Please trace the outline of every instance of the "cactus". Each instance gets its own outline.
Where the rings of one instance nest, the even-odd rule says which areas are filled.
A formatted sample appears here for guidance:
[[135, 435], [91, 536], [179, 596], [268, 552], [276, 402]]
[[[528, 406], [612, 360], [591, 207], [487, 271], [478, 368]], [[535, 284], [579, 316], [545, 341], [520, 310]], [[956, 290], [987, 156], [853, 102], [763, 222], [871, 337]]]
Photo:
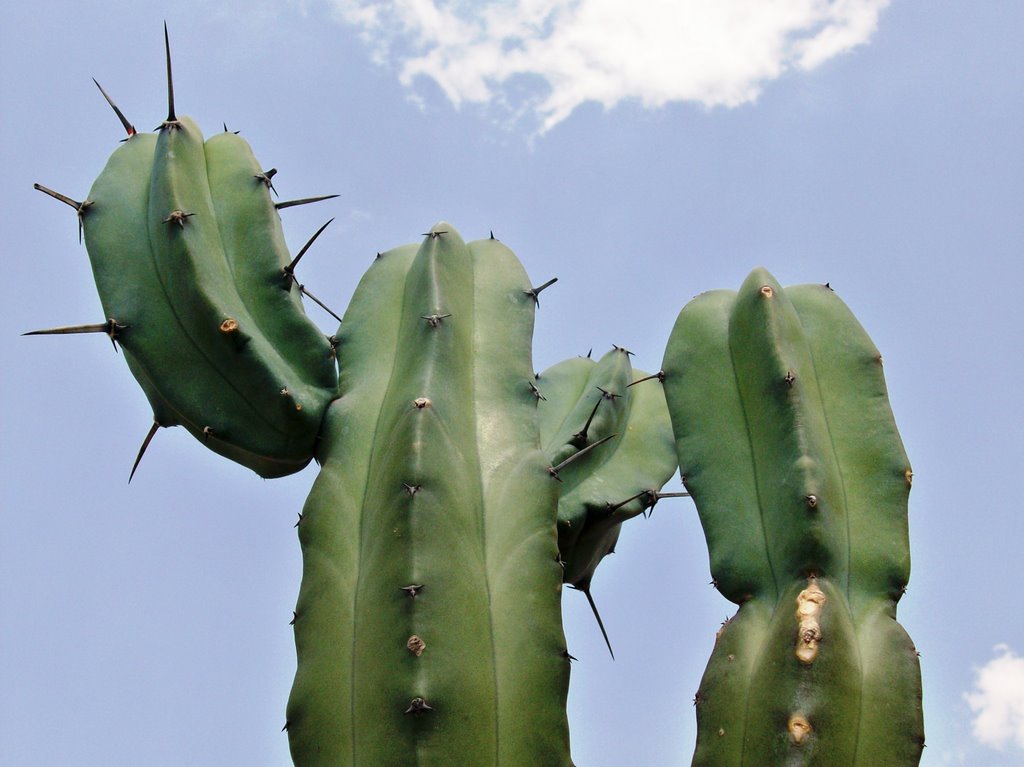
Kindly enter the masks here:
[[274, 169], [263, 171], [244, 140], [226, 129], [205, 142], [196, 123], [175, 113], [168, 43], [168, 116], [156, 134], [139, 134], [102, 89], [127, 134], [82, 203], [37, 184], [36, 188], [75, 208], [107, 320], [35, 333], [105, 332], [125, 356], [155, 415], [131, 474], [158, 427], [181, 425], [210, 448], [270, 478], [298, 471], [315, 458], [322, 468], [296, 525], [303, 554], [302, 580], [293, 620], [298, 665], [284, 724], [296, 765], [570, 766], [565, 705], [571, 659], [561, 627], [560, 598], [563, 582], [585, 593], [611, 652], [591, 591], [596, 568], [617, 543], [622, 524], [675, 493], [660, 492], [677, 465], [702, 517], [716, 585], [740, 610], [722, 629], [697, 696], [698, 736], [694, 765], [800, 764], [817, 765], [917, 764], [923, 744], [918, 657], [894, 614], [909, 577], [906, 506], [911, 474], [886, 398], [879, 355], [852, 315], [826, 286], [781, 287], [764, 271], [754, 272], [739, 292], [706, 293], [682, 310], [660, 371], [652, 375], [632, 369], [629, 352], [617, 346], [598, 360], [576, 357], [534, 375], [530, 343], [539, 293], [555, 280], [533, 287], [513, 253], [493, 237], [468, 243], [444, 221], [429, 229], [422, 242], [380, 253], [359, 284], [336, 335], [327, 338], [304, 314], [303, 295], [333, 314], [295, 278], [296, 265], [327, 224], [291, 259], [277, 211], [330, 196], [273, 203]]
[[449, 224], [435, 225], [420, 248], [403, 247], [380, 256], [360, 283], [338, 333], [341, 386], [325, 423], [321, 471], [298, 523], [305, 567], [294, 621], [299, 666], [288, 709], [287, 728], [296, 764], [569, 765], [565, 701], [570, 666], [560, 620], [560, 580], [554, 523], [559, 488], [538, 445], [530, 356], [534, 303], [526, 276], [512, 252], [494, 238], [465, 244]]
[[270, 478], [296, 472], [309, 462], [327, 402], [334, 396], [337, 378], [333, 344], [304, 314], [276, 208], [268, 189], [273, 172], [263, 173], [243, 139], [227, 131], [204, 142], [196, 123], [175, 114], [168, 47], [168, 116], [156, 134], [139, 134], [115, 107], [129, 137], [112, 155], [84, 201], [77, 202], [37, 184], [37, 188], [76, 208], [107, 321], [98, 324], [34, 332], [102, 331], [124, 349], [126, 360], [153, 408], [154, 422], [142, 450], [158, 427], [181, 425], [212, 449]]
[[661, 387], [650, 385], [633, 388], [633, 384], [656, 378], [632, 369], [628, 350], [616, 346], [596, 362], [589, 358], [574, 358], [558, 363], [536, 376], [541, 442], [548, 457], [561, 483], [558, 507], [559, 548], [564, 568], [563, 581], [586, 595], [611, 653], [612, 647], [591, 592], [591, 582], [599, 562], [614, 550], [623, 522], [651, 509], [660, 498], [681, 494], [659, 492], [677, 468], [667, 407]]
[[699, 727], [693, 765], [917, 765], [923, 744], [919, 662], [913, 643], [896, 620], [896, 607], [909, 579], [907, 503], [912, 474], [888, 403], [879, 353], [851, 313], [826, 284], [781, 288], [767, 271], [755, 269], [738, 292], [718, 291], [703, 294], [682, 309], [668, 344], [663, 369], [681, 470], [695, 501], [707, 539], [714, 583], [724, 596], [740, 606], [736, 615], [722, 626], [695, 700]]

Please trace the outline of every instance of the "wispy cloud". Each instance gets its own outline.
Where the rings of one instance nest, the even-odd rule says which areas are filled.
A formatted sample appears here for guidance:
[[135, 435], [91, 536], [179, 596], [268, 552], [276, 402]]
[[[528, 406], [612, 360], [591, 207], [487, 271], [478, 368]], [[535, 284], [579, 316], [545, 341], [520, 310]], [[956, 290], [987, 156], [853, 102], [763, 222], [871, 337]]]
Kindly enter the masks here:
[[[410, 87], [419, 76], [433, 79], [452, 103], [497, 104], [518, 112], [532, 112], [547, 131], [585, 102], [598, 102], [608, 109], [627, 99], [654, 108], [673, 102], [693, 102], [709, 106], [733, 107], [755, 100], [766, 83], [793, 69], [809, 70], [870, 40], [887, 0], [587, 0], [333, 0], [344, 21], [358, 26], [379, 61], [397, 65], [402, 83]], [[545, 86], [540, 96], [529, 84], [538, 81]]]
[[965, 695], [968, 704], [976, 715], [972, 723], [972, 732], [975, 738], [984, 745], [1001, 749], [1011, 743], [1024, 750], [1024, 659], [1015, 654], [1008, 646], [1000, 644], [994, 648], [998, 655], [977, 671], [975, 690]]

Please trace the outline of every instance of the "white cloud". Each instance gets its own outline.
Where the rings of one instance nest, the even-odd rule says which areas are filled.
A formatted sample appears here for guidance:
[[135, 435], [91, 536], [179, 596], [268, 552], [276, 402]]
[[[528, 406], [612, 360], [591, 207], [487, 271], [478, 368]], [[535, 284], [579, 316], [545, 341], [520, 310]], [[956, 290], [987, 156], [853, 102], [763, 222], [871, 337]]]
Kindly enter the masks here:
[[972, 723], [973, 736], [984, 745], [1001, 749], [1011, 742], [1024, 750], [1024, 658], [1018, 657], [1007, 645], [997, 645], [995, 650], [999, 655], [977, 670], [975, 690], [965, 695], [968, 705], [976, 715]]
[[[333, 0], [345, 22], [358, 26], [379, 61], [398, 65], [401, 81], [409, 87], [419, 76], [433, 79], [454, 105], [499, 103], [516, 109], [515, 101], [525, 99], [545, 131], [564, 119], [577, 107], [589, 100], [610, 108], [627, 99], [653, 108], [680, 101], [731, 107], [754, 101], [765, 83], [792, 69], [809, 70], [871, 39], [887, 0], [586, 0]], [[547, 86], [543, 96], [521, 97], [523, 78], [537, 78]]]

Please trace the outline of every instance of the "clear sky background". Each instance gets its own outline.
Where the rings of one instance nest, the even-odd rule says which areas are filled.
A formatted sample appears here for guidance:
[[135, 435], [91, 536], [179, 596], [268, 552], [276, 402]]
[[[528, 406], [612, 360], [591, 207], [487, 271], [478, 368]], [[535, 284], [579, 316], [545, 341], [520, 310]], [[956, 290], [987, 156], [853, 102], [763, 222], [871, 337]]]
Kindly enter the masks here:
[[[293, 525], [316, 470], [268, 482], [206, 451], [180, 429], [159, 433], [130, 487], [127, 473], [152, 419], [143, 395], [105, 337], [21, 338], [23, 330], [103, 320], [72, 210], [31, 190], [37, 181], [81, 200], [123, 132], [89, 78], [96, 77], [142, 130], [166, 116], [161, 22], [171, 27], [178, 108], [212, 134], [225, 123], [249, 140], [284, 198], [337, 192], [333, 202], [284, 212], [293, 249], [331, 215], [337, 219], [303, 263], [300, 278], [339, 312], [376, 251], [413, 240], [438, 219], [452, 221], [467, 239], [496, 235], [515, 250], [536, 282], [560, 277], [544, 297], [535, 342], [535, 367], [618, 344], [634, 350], [636, 366], [656, 371], [676, 313], [695, 293], [738, 286], [752, 267], [764, 264], [785, 284], [828, 281], [859, 317], [884, 355], [891, 400], [915, 473], [910, 512], [914, 575], [898, 613], [922, 654], [927, 741], [923, 765], [1024, 766], [1024, 525], [1021, 506], [1024, 189], [1024, 5], [1018, 0], [728, 0], [507, 0], [501, 3], [385, 2], [3, 2], [0, 26], [2, 391], [0, 550], [0, 764], [29, 767], [76, 765], [286, 765], [284, 707], [295, 663], [290, 621], [302, 564]], [[626, 527], [617, 554], [602, 565], [593, 587], [618, 656], [611, 661], [581, 595], [566, 593], [566, 630], [574, 663], [570, 702], [575, 760], [582, 767], [688, 765], [696, 733], [692, 702], [719, 623], [735, 610], [711, 588], [703, 537], [690, 500], [674, 498]], [[329, 332], [334, 321], [314, 306], [309, 313]]]

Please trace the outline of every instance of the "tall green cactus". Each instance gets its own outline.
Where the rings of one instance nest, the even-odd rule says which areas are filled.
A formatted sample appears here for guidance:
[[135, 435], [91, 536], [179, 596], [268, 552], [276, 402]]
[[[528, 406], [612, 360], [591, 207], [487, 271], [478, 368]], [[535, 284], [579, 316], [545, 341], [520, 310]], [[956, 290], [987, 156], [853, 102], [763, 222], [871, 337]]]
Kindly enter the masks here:
[[852, 314], [827, 286], [811, 285], [782, 289], [766, 271], [756, 269], [737, 292], [717, 291], [700, 295], [682, 310], [668, 344], [663, 370], [681, 470], [696, 503], [708, 542], [713, 580], [723, 595], [740, 606], [736, 616], [722, 626], [696, 698], [698, 736], [694, 766], [774, 765], [917, 765], [923, 744], [919, 663], [913, 643], [894, 617], [909, 577], [907, 501], [912, 475], [888, 402], [879, 353]]
[[358, 287], [340, 329], [341, 393], [330, 409], [324, 434], [321, 472], [299, 523], [305, 569], [294, 622], [299, 666], [288, 710], [288, 730], [295, 762], [306, 765], [569, 765], [565, 709], [569, 664], [560, 618], [560, 573], [554, 523], [559, 489], [538, 443], [530, 352], [535, 301], [529, 281], [511, 251], [493, 239], [464, 244], [450, 224], [437, 224], [419, 249], [403, 248], [381, 255]]

